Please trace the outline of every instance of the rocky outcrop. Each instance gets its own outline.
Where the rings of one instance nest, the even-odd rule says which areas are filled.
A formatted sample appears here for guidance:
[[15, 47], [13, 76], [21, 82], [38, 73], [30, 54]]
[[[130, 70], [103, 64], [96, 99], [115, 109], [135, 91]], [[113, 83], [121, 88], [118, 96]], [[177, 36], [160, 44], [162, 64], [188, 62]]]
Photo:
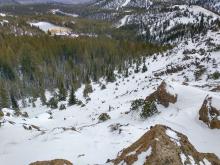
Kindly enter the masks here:
[[69, 161], [61, 159], [54, 159], [56, 160], [46, 161], [39, 161], [29, 164], [32, 165], [74, 165]]
[[189, 141], [187, 137], [184, 135], [171, 129], [171, 128], [161, 125], [157, 125], [153, 127], [145, 134], [138, 140], [129, 147], [123, 150], [119, 154], [117, 158], [111, 161], [114, 165], [124, 164], [127, 165], [141, 164], [148, 165], [174, 165], [197, 164], [206, 165], [209, 163], [213, 165], [219, 165], [220, 161], [216, 155], [212, 154], [199, 153]]
[[207, 96], [204, 101], [202, 107], [200, 108], [199, 115], [199, 119], [206, 123], [211, 129], [216, 129], [214, 128], [220, 129], [220, 110], [219, 110], [216, 108], [212, 106], [212, 97]]
[[162, 104], [163, 106], [168, 107], [169, 105], [169, 103], [174, 103], [172, 104], [176, 103], [177, 99], [177, 95], [170, 91], [173, 90], [171, 86], [169, 86], [164, 80], [159, 86], [156, 91], [149, 95], [145, 100], [148, 101], [153, 102], [157, 102], [158, 104]]

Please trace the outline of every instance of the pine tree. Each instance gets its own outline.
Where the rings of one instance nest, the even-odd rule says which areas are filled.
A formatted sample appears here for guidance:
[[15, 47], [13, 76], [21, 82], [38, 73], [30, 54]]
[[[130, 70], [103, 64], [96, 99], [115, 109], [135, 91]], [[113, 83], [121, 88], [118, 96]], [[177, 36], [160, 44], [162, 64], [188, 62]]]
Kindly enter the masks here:
[[22, 105], [22, 108], [26, 108], [27, 107], [27, 103], [25, 98], [22, 98], [22, 103], [21, 101]]
[[125, 75], [124, 75], [126, 79], [129, 75], [129, 73], [128, 68], [126, 68]]
[[1, 84], [0, 91], [0, 99], [2, 108], [9, 108], [10, 103], [8, 102], [10, 102], [9, 99], [8, 93], [2, 85]]
[[10, 94], [11, 102], [12, 109], [17, 110], [19, 110], [19, 106], [15, 97], [13, 93]]
[[47, 99], [46, 98], [44, 89], [43, 88], [40, 92], [40, 99], [43, 106], [47, 104]]
[[134, 71], [136, 73], [140, 72], [139, 71], [139, 64], [137, 62], [136, 67]]
[[107, 70], [106, 77], [107, 75], [107, 82], [114, 82], [116, 78], [115, 79], [114, 68], [113, 67], [109, 67]]
[[91, 84], [85, 84], [85, 89], [84, 87], [83, 95], [84, 97], [88, 97], [88, 94], [93, 92], [93, 89]]
[[53, 97], [49, 100], [48, 105], [51, 109], [57, 109], [58, 107], [58, 101], [55, 95], [54, 97]]
[[73, 87], [72, 86], [70, 93], [68, 103], [69, 106], [75, 105], [77, 102], [75, 94]]
[[60, 101], [65, 101], [66, 100], [67, 92], [64, 86], [64, 84], [62, 81], [59, 86], [58, 99]]
[[2, 103], [0, 98], [0, 113], [2, 109]]
[[142, 69], [142, 73], [146, 72], [148, 70], [145, 63], [144, 64]]

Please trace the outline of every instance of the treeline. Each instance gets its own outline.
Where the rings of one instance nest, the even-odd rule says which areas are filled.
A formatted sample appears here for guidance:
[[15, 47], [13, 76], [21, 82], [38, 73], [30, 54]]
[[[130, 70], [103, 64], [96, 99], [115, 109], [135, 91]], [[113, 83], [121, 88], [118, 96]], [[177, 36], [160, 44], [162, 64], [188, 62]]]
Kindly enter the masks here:
[[17, 108], [16, 101], [26, 97], [31, 97], [35, 98], [39, 97], [43, 100], [45, 100], [45, 90], [53, 91], [58, 88], [61, 92], [65, 93], [70, 90], [78, 88], [82, 83], [89, 84], [91, 80], [97, 82], [100, 77], [105, 77], [107, 81], [115, 81], [114, 69], [124, 73], [129, 66], [125, 61], [129, 61], [130, 65], [131, 65], [133, 61], [138, 59], [142, 56], [146, 56], [166, 50], [169, 47], [134, 41], [117, 40], [106, 37], [89, 38], [89, 37], [72, 38], [52, 37], [45, 35], [32, 37], [30, 36], [18, 36], [1, 34], [0, 37], [0, 107], [9, 107], [14, 106], [15, 110]]

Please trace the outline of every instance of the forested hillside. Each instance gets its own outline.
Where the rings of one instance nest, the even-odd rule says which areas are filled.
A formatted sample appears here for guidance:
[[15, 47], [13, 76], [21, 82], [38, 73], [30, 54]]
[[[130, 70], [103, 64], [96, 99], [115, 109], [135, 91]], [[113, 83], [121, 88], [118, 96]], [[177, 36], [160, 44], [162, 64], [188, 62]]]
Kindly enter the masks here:
[[117, 70], [121, 73], [126, 71], [133, 63], [139, 61], [140, 65], [142, 63], [141, 56], [148, 56], [154, 53], [162, 52], [168, 48], [167, 46], [154, 45], [149, 43], [145, 43], [140, 41], [125, 41], [127, 40], [109, 38], [105, 36], [94, 38], [84, 37], [75, 39], [62, 37], [52, 37], [45, 35], [36, 37], [7, 35], [1, 34], [0, 39], [0, 75], [1, 91], [0, 95], [2, 108], [11, 107], [12, 105], [12, 99], [16, 100], [28, 97], [43, 97], [46, 90], [52, 91], [58, 88], [67, 91], [72, 88], [77, 89], [81, 83], [89, 83], [93, 81], [97, 82], [99, 78], [104, 76], [107, 80], [112, 82], [115, 78], [114, 71]]

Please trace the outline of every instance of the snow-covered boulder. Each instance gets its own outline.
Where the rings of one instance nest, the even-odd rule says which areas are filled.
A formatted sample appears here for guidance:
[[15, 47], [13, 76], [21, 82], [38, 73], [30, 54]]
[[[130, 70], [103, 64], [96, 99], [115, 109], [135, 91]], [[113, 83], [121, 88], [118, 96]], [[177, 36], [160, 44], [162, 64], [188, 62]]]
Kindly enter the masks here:
[[199, 112], [199, 119], [206, 123], [211, 129], [215, 129], [216, 128], [220, 129], [220, 110], [213, 106], [212, 103], [213, 98], [208, 96], [207, 96], [204, 101], [202, 106]]
[[39, 161], [29, 164], [32, 165], [74, 165], [72, 163], [66, 160], [60, 159], [54, 159], [56, 160], [46, 161]]
[[170, 164], [175, 165], [196, 164], [204, 165], [213, 164], [220, 164], [220, 161], [217, 156], [213, 154], [199, 153], [189, 141], [187, 137], [184, 135], [171, 129], [171, 128], [161, 125], [157, 125], [153, 127], [138, 140], [129, 147], [123, 150], [119, 153], [118, 157], [110, 162], [116, 165], [122, 164], [131, 165], [135, 165], [146, 164], [155, 165]]
[[177, 94], [175, 94], [174, 89], [173, 87], [169, 85], [164, 81], [159, 85], [159, 86], [156, 91], [149, 95], [146, 99], [146, 101], [150, 101], [151, 102], [153, 101], [159, 103], [157, 104], [162, 104], [163, 106], [168, 107], [169, 105], [169, 103], [173, 103], [173, 104], [177, 102]]

